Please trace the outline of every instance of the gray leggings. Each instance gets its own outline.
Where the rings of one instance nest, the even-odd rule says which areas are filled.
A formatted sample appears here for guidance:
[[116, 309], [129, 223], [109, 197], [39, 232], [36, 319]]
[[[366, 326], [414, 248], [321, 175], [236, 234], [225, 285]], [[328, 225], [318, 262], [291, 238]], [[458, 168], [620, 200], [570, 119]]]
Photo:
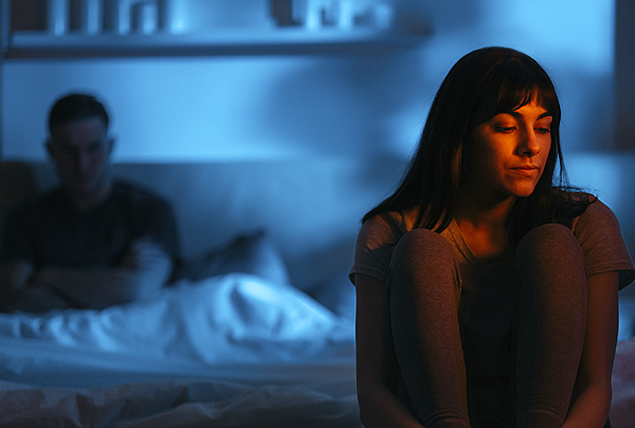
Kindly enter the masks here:
[[532, 427], [541, 428], [560, 427], [565, 420], [573, 391], [584, 339], [587, 293], [587, 282], [584, 256], [576, 239], [567, 227], [556, 224], [547, 224], [534, 229], [523, 238], [515, 250], [515, 284], [512, 323], [509, 342], [510, 367], [509, 380], [501, 387], [509, 389], [508, 402], [486, 403], [500, 408], [494, 420], [480, 409], [478, 394], [470, 394], [469, 365], [463, 350], [464, 332], [460, 321], [461, 293], [458, 268], [453, 249], [447, 240], [438, 234], [424, 229], [417, 229], [405, 234], [394, 249], [387, 289], [394, 345], [401, 373], [400, 396], [426, 428], [443, 427]]

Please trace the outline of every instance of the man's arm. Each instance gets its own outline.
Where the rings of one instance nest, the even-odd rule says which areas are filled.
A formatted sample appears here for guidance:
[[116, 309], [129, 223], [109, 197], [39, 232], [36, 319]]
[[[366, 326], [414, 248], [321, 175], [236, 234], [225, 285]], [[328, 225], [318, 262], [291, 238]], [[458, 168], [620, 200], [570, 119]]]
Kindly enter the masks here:
[[163, 286], [170, 275], [172, 264], [170, 257], [166, 254], [158, 244], [142, 239], [133, 243], [122, 264], [111, 269], [95, 271], [76, 270], [54, 267], [44, 268], [33, 277], [30, 286], [36, 288], [49, 288], [56, 294], [69, 302], [73, 306], [83, 308], [100, 309], [117, 304], [146, 299]]
[[170, 205], [162, 200], [154, 198], [150, 201], [146, 200], [134, 209], [133, 235], [140, 236], [132, 244], [120, 263], [111, 269], [98, 270], [73, 270], [51, 266], [36, 274], [32, 285], [50, 287], [57, 295], [62, 297], [74, 307], [100, 309], [113, 305], [146, 299], [166, 284], [172, 271], [173, 263], [178, 256], [178, 236], [174, 214]]
[[26, 289], [29, 280], [33, 272], [33, 267], [32, 263], [26, 260], [19, 259], [3, 263], [0, 267], [0, 311], [5, 312], [12, 310], [15, 303]]

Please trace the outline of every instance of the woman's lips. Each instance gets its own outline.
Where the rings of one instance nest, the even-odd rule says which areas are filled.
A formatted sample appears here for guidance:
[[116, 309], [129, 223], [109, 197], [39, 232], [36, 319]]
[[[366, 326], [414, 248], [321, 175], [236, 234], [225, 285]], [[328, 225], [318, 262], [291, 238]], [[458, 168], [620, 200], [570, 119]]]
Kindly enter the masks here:
[[512, 170], [517, 172], [520, 174], [530, 176], [528, 175], [533, 175], [535, 172], [539, 170], [538, 166], [530, 165], [528, 166], [523, 166], [515, 167], [511, 168]]

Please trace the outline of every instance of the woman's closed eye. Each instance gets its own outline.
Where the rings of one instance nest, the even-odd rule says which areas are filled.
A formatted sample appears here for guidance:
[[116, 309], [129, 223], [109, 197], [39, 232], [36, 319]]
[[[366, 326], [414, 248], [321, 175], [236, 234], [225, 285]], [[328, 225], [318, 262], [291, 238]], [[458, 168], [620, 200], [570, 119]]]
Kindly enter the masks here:
[[543, 134], [550, 134], [551, 130], [550, 131], [550, 127], [537, 127], [533, 129], [538, 133]]
[[534, 124], [534, 128], [535, 132], [542, 134], [550, 134], [551, 132], [552, 117], [550, 116], [540, 117]]
[[509, 133], [513, 132], [516, 128], [515, 126], [507, 126], [499, 125], [495, 127], [495, 128], [497, 132], [505, 133]]

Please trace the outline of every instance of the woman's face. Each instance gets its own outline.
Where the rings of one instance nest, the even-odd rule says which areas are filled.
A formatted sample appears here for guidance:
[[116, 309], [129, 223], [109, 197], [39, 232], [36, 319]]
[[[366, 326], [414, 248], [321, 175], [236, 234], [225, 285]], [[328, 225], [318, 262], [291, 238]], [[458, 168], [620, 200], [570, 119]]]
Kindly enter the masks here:
[[468, 169], [463, 182], [473, 191], [478, 192], [480, 196], [490, 196], [495, 198], [526, 197], [532, 193], [544, 170], [551, 146], [551, 126], [552, 118], [542, 106], [533, 101], [509, 113], [501, 113], [482, 123], [473, 130]]

